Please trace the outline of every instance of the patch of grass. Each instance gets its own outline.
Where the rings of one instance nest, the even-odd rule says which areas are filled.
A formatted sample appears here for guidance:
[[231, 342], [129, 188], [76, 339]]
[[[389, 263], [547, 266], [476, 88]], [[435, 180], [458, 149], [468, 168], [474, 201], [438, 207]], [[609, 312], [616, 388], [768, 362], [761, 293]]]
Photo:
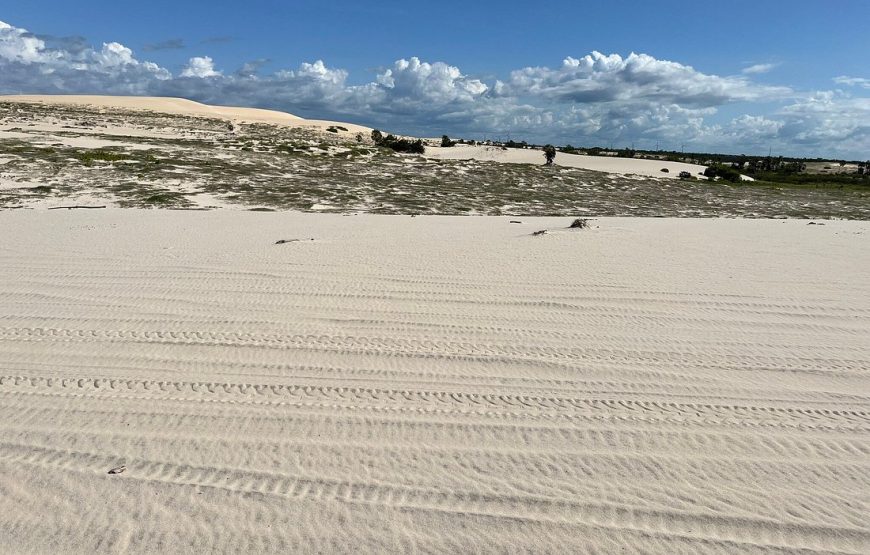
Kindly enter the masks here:
[[112, 163], [118, 161], [130, 159], [126, 153], [104, 150], [83, 150], [75, 153], [74, 156], [84, 165], [89, 167], [94, 165], [95, 162], [107, 162]]
[[142, 201], [143, 204], [160, 205], [174, 205], [182, 203], [187, 200], [180, 193], [167, 191], [158, 193], [145, 197]]
[[782, 180], [775, 175], [768, 174], [751, 182], [743, 182], [743, 185], [754, 186], [784, 188], [800, 190], [803, 189], [814, 189], [843, 190], [870, 193], [870, 178], [862, 180], [850, 178], [841, 179], [840, 176], [819, 174], [791, 180]]
[[349, 151], [346, 154], [351, 157], [366, 156], [374, 153], [375, 151], [371, 149], [367, 148], [359, 147], [351, 147]]

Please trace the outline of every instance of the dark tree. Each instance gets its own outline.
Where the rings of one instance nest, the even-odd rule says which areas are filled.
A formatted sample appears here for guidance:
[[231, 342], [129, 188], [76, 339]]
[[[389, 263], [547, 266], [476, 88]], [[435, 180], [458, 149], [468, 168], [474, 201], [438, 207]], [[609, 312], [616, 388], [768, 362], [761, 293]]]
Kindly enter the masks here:
[[384, 138], [382, 133], [379, 130], [375, 129], [371, 132], [371, 137], [373, 141], [376, 145], [380, 145]]
[[543, 150], [544, 156], [546, 160], [546, 165], [552, 165], [554, 161], [556, 154], [556, 150], [553, 145], [547, 144], [549, 145], [544, 146]]
[[451, 140], [450, 140], [449, 136], [443, 134], [441, 142], [441, 147], [450, 147], [455, 146], [456, 142]]

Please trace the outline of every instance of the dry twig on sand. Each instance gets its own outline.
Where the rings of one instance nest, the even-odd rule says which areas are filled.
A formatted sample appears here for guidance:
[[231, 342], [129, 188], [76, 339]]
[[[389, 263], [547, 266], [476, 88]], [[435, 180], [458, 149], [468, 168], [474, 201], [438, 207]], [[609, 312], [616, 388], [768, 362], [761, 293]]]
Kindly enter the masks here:
[[48, 210], [69, 209], [102, 209], [107, 207], [104, 205], [97, 206], [75, 205], [69, 206], [63, 206], [49, 207]]

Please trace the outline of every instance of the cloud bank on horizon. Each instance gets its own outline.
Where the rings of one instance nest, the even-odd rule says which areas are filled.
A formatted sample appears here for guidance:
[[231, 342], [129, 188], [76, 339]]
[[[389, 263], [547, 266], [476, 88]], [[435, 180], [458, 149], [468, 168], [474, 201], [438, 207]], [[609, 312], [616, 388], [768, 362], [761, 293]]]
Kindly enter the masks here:
[[[264, 75], [259, 71], [265, 60], [255, 60], [234, 71], [221, 70], [210, 56], [193, 57], [177, 75], [153, 62], [141, 60], [122, 43], [109, 42], [96, 49], [81, 39], [50, 44], [44, 38], [0, 20], [0, 94], [93, 94], [178, 96], [207, 103], [279, 109], [310, 118], [342, 119], [418, 136], [454, 135], [472, 138], [506, 136], [540, 142], [622, 146], [687, 145], [693, 150], [762, 153], [771, 148], [784, 155], [819, 156], [864, 160], [870, 157], [870, 97], [860, 95], [870, 88], [870, 78], [839, 76], [832, 80], [837, 88], [817, 92], [756, 83], [750, 77], [771, 71], [775, 64], [754, 64], [737, 76], [708, 75], [687, 65], [634, 53], [625, 56], [595, 52], [578, 58], [567, 56], [559, 67], [527, 67], [514, 70], [504, 79], [487, 83], [467, 75], [447, 62], [425, 62], [416, 57], [402, 58], [378, 72], [370, 82], [350, 85], [348, 71], [330, 67], [320, 60], [301, 63], [298, 68]], [[741, 114], [724, 121], [719, 112], [724, 107]]]

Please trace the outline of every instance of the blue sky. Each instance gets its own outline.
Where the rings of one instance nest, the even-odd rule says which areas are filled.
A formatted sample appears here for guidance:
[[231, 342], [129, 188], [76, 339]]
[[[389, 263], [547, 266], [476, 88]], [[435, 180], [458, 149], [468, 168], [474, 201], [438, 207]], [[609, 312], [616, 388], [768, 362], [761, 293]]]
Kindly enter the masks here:
[[510, 136], [540, 142], [653, 146], [752, 153], [773, 150], [785, 154], [870, 159], [870, 33], [870, 2], [859, 0], [794, 1], [524, 2], [293, 2], [269, 0], [226, 3], [195, 1], [110, 2], [103, 0], [0, 1], [0, 91], [31, 93], [171, 94], [214, 103], [237, 104], [283, 109], [307, 117], [345, 119], [401, 133], [424, 135]]

